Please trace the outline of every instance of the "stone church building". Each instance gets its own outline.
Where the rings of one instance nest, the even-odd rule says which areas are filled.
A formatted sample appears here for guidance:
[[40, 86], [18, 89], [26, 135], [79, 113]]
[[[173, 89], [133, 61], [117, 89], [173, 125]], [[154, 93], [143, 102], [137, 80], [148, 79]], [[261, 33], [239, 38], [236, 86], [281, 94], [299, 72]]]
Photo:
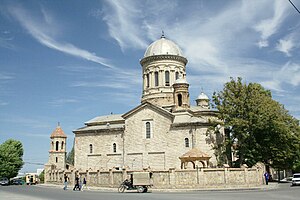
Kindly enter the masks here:
[[[141, 104], [129, 111], [123, 114], [113, 114], [105, 116], [98, 116], [84, 123], [84, 127], [74, 130], [75, 137], [74, 148], [74, 168], [78, 170], [101, 170], [125, 168], [131, 170], [138, 170], [145, 169], [158, 170], [196, 168], [197, 166], [203, 168], [217, 166], [217, 161], [213, 148], [213, 144], [217, 141], [214, 136], [208, 136], [207, 131], [212, 125], [211, 121], [216, 120], [216, 111], [211, 109], [209, 103], [209, 98], [202, 91], [193, 104], [190, 103], [189, 85], [186, 79], [186, 66], [188, 61], [177, 44], [161, 35], [161, 38], [151, 44], [146, 50], [144, 56], [140, 62], [142, 69], [143, 88], [141, 99]], [[65, 165], [66, 147], [66, 137], [59, 125], [51, 136], [51, 149], [49, 152], [49, 164], [54, 164], [59, 169], [63, 169]], [[224, 129], [218, 126], [220, 134], [224, 136]]]

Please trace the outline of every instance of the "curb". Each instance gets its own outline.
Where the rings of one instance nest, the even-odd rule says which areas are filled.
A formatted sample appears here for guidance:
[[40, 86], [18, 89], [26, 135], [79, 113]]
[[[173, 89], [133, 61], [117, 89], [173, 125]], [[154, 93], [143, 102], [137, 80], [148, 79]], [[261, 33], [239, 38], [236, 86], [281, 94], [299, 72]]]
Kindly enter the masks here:
[[[274, 190], [278, 188], [279, 184], [277, 183], [271, 183], [273, 184], [259, 186], [259, 187], [236, 188], [200, 188], [180, 189], [155, 189], [150, 188], [149, 190], [150, 194], [152, 192], [163, 192], [167, 193], [174, 192], [174, 193], [179, 192], [197, 192], [204, 191], [202, 192], [217, 191], [246, 191], [265, 190]], [[83, 191], [93, 191], [112, 192], [117, 192], [117, 188], [96, 187], [95, 187], [87, 187], [90, 189], [86, 189]], [[37, 187], [42, 187], [63, 188], [63, 185], [49, 184], [38, 184]], [[72, 186], [68, 187], [71, 188], [72, 188]]]

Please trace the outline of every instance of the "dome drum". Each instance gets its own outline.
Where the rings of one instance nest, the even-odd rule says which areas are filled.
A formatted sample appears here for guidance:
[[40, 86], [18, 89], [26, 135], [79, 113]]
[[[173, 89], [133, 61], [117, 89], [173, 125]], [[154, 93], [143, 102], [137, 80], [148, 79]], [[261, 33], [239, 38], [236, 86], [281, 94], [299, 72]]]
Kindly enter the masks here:
[[187, 63], [188, 62], [186, 58], [181, 56], [173, 55], [152, 55], [154, 56], [143, 57], [145, 58], [141, 59], [140, 63], [142, 66], [147, 65], [152, 62], [155, 61], [173, 60], [183, 63], [184, 65], [184, 67]]
[[148, 101], [156, 105], [161, 106], [171, 106], [174, 104], [173, 97], [173, 85], [180, 76], [185, 77], [185, 68], [187, 63], [187, 59], [183, 55], [181, 49], [173, 41], [166, 39], [163, 35], [160, 39], [152, 43], [147, 49], [143, 57], [140, 61], [143, 71], [142, 75], [143, 77], [143, 93], [142, 97], [141, 102], [145, 102]]

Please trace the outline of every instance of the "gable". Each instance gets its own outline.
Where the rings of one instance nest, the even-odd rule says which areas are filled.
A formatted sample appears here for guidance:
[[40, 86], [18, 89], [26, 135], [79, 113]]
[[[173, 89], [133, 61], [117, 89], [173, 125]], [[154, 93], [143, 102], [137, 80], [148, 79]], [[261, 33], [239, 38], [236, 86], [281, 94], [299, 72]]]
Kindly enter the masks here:
[[174, 118], [174, 115], [168, 111], [162, 108], [156, 106], [148, 102], [146, 102], [136, 107], [123, 115], [122, 116], [125, 120], [138, 113], [144, 110], [150, 110], [158, 114], [159, 115], [163, 116], [171, 120], [175, 119]]

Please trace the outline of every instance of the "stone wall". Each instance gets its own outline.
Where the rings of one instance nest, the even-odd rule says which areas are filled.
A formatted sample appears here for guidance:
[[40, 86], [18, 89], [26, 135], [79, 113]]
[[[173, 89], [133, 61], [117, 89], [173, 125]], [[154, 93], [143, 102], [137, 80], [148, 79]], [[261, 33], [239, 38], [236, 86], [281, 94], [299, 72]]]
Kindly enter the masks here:
[[[174, 189], [185, 189], [200, 188], [228, 188], [255, 187], [263, 184], [263, 174], [262, 170], [255, 168], [198, 168], [200, 169], [182, 170], [175, 170], [175, 169], [156, 171], [152, 171], [153, 188], [160, 189], [165, 189], [169, 188]], [[79, 174], [81, 178], [86, 177], [88, 186], [107, 187], [118, 187], [124, 179], [129, 178], [129, 174], [134, 171], [123, 170], [93, 171], [77, 171], [73, 170], [67, 171], [50, 170], [46, 171], [46, 183], [59, 184], [63, 185], [63, 174], [66, 173], [70, 180], [70, 185], [74, 185], [75, 174]]]

